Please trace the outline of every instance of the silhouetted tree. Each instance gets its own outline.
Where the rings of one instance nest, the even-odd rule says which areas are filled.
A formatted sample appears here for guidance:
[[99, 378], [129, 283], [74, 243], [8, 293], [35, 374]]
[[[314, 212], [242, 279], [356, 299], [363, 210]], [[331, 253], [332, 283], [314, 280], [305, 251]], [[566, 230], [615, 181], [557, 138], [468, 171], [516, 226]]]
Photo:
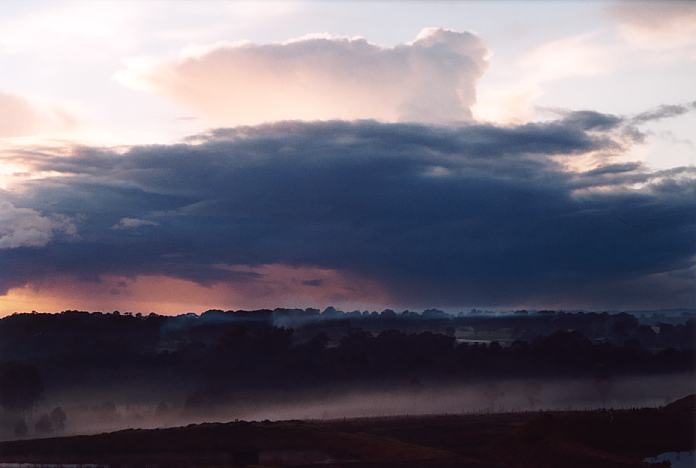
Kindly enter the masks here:
[[61, 431], [65, 430], [67, 420], [67, 416], [65, 412], [62, 407], [56, 407], [50, 412], [50, 417], [52, 424], [56, 431]]
[[524, 395], [527, 400], [528, 405], [530, 409], [534, 410], [541, 401], [539, 397], [542, 388], [540, 383], [536, 381], [529, 381], [525, 383], [523, 390]]
[[20, 418], [15, 424], [13, 430], [14, 435], [17, 437], [23, 437], [27, 435], [28, 433], [28, 428], [24, 418]]
[[38, 371], [35, 367], [16, 363], [6, 363], [0, 365], [0, 406], [9, 411], [16, 411], [23, 412], [30, 409], [38, 401], [42, 394], [44, 389], [42, 380]]
[[611, 375], [605, 369], [601, 369], [595, 376], [593, 382], [595, 390], [602, 404], [602, 407], [606, 407], [609, 399], [613, 384], [613, 380]]
[[170, 407], [168, 403], [164, 401], [160, 401], [157, 406], [155, 410], [155, 415], [159, 417], [163, 417], [168, 415], [170, 411]]
[[[257, 390], [272, 389], [291, 390], [325, 385], [401, 383], [417, 378], [424, 382], [478, 378], [493, 380], [501, 376], [526, 379], [553, 376], [594, 376], [603, 371], [617, 377], [627, 374], [693, 371], [696, 367], [696, 322], [659, 317], [647, 322], [626, 314], [580, 313], [461, 314], [457, 317], [435, 309], [423, 314], [406, 311], [398, 313], [343, 312], [330, 309], [323, 314], [315, 309], [267, 309], [252, 311], [209, 311], [201, 315], [189, 314], [174, 316], [112, 314], [69, 311], [59, 314], [17, 314], [0, 319], [0, 357], [21, 360], [24, 364], [0, 364], [0, 405], [10, 417], [5, 419], [4, 433], [10, 433], [16, 415], [31, 408], [40, 397], [43, 386], [35, 364], [43, 373], [51, 387], [71, 388], [96, 382], [103, 386], [126, 381], [185, 382], [188, 390], [194, 389], [186, 406], [204, 406], [226, 398], [232, 401]], [[114, 421], [120, 416], [114, 403], [91, 408], [102, 421]], [[532, 407], [538, 404], [538, 389], [529, 387], [522, 395]], [[600, 379], [596, 382], [598, 397], [607, 401], [610, 384]], [[463, 337], [499, 339], [499, 343], [464, 343]], [[493, 392], [488, 406], [497, 410], [499, 397]], [[173, 413], [162, 405], [157, 414]], [[220, 387], [225, 392], [209, 391]]]
[[51, 418], [49, 414], [42, 414], [38, 420], [35, 424], [35, 429], [36, 433], [44, 435], [52, 433], [54, 429], [53, 423]]

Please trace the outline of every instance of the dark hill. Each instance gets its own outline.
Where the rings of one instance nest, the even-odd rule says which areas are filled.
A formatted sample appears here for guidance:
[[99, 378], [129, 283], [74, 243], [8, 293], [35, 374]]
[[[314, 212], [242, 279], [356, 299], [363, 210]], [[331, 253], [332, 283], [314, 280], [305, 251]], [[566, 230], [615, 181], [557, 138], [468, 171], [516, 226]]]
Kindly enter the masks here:
[[669, 404], [665, 407], [665, 410], [670, 411], [678, 412], [680, 413], [685, 412], [689, 412], [693, 413], [696, 412], [696, 394], [693, 394], [677, 400]]

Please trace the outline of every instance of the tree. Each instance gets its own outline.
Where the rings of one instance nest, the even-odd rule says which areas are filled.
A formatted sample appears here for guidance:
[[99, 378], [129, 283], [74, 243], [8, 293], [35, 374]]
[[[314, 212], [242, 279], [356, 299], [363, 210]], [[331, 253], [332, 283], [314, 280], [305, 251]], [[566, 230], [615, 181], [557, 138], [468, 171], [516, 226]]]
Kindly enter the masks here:
[[67, 418], [65, 411], [60, 407], [56, 407], [50, 412], [50, 417], [52, 424], [56, 431], [61, 431], [65, 430]]
[[23, 418], [18, 420], [17, 421], [14, 426], [13, 432], [16, 437], [23, 437], [27, 435], [28, 433], [28, 428], [26, 423], [24, 419]]
[[31, 409], [40, 398], [44, 389], [41, 377], [37, 369], [32, 366], [12, 362], [8, 363], [0, 364], [0, 406], [8, 411], [14, 411], [23, 412]]
[[54, 429], [51, 418], [48, 414], [43, 414], [35, 424], [35, 429], [36, 433], [41, 434], [50, 434]]

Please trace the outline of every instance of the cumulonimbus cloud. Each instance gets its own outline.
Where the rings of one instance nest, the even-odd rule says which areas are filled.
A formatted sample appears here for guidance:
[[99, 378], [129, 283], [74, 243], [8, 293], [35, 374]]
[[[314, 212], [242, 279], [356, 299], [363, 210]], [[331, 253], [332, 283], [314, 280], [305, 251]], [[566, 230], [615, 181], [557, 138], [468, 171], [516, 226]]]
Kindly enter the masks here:
[[375, 119], [383, 121], [408, 121], [431, 122], [466, 121], [471, 119], [471, 107], [475, 102], [475, 84], [485, 70], [487, 49], [474, 34], [438, 29], [425, 29], [413, 42], [392, 47], [381, 47], [361, 38], [341, 38], [326, 36], [310, 36], [283, 43], [267, 44], [242, 43], [213, 46], [175, 61], [161, 63], [151, 68], [125, 70], [118, 75], [127, 81], [136, 81], [206, 116], [218, 125], [254, 124], [282, 120]]
[[[394, 305], [522, 304], [609, 307], [694, 306], [693, 286], [696, 227], [696, 184], [689, 168], [652, 172], [638, 164], [614, 163], [583, 172], [566, 171], [557, 160], [616, 150], [624, 119], [591, 112], [569, 113], [554, 121], [509, 127], [479, 124], [448, 127], [414, 124], [388, 124], [372, 121], [290, 122], [217, 130], [192, 138], [188, 144], [133, 147], [124, 154], [96, 148], [79, 148], [71, 157], [22, 154], [22, 162], [46, 173], [61, 172], [61, 177], [26, 181], [13, 200], [31, 208], [50, 207], [50, 215], [78, 219], [80, 239], [69, 242], [56, 239], [39, 249], [7, 249], [0, 251], [0, 288], [4, 290], [56, 274], [85, 278], [160, 275], [211, 284], [257, 281], [249, 268], [277, 265], [342, 272], [380, 286]], [[125, 218], [150, 221], [141, 229], [112, 229]]]

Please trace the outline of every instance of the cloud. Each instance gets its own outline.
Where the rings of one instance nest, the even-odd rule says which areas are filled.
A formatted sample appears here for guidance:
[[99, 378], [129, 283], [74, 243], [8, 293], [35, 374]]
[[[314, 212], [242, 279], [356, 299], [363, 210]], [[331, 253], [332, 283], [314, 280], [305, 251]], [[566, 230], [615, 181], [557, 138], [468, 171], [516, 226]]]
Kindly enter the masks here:
[[[225, 283], [235, 288], [235, 303], [254, 297], [283, 301], [283, 292], [258, 296], [259, 288], [278, 269], [299, 269], [294, 284], [315, 298], [330, 282], [312, 271], [328, 271], [364, 282], [393, 305], [542, 305], [598, 307], [694, 306], [695, 301], [691, 279], [696, 253], [696, 181], [689, 167], [652, 173], [641, 165], [610, 162], [581, 173], [565, 170], [559, 161], [622, 150], [621, 131], [628, 119], [591, 112], [568, 113], [549, 122], [504, 127], [484, 124], [449, 126], [380, 123], [373, 121], [288, 122], [217, 130], [193, 137], [186, 144], [137, 146], [122, 154], [99, 148], [77, 148], [72, 156], [23, 153], [23, 162], [41, 171], [61, 173], [61, 177], [25, 181], [20, 192], [4, 195], [29, 208], [49, 207], [51, 215], [79, 219], [80, 240], [68, 242], [57, 239], [38, 250], [0, 250], [0, 285], [4, 290], [54, 276], [82, 278], [119, 277], [163, 277], [183, 279], [211, 287]], [[111, 229], [125, 218], [156, 221], [157, 229]], [[340, 288], [342, 298], [365, 299], [364, 287]], [[287, 274], [268, 291], [291, 291]]]
[[663, 105], [645, 112], [640, 113], [632, 118], [633, 122], [637, 124], [658, 120], [680, 116], [689, 112], [696, 110], [696, 101], [679, 105]]
[[133, 218], [126, 217], [119, 220], [111, 229], [136, 229], [140, 227], [147, 226], [156, 226], [158, 223], [148, 220]]
[[57, 232], [74, 235], [76, 228], [63, 216], [52, 217], [42, 216], [38, 211], [28, 208], [18, 208], [8, 202], [0, 201], [0, 250], [7, 249], [14, 249], [22, 247], [44, 247], [51, 241]]
[[376, 45], [361, 38], [341, 38], [324, 35], [309, 36], [283, 43], [265, 44], [243, 43], [218, 45], [189, 53], [180, 59], [148, 67], [136, 66], [137, 61], [117, 75], [122, 82], [139, 84], [171, 98], [185, 106], [206, 116], [218, 125], [254, 124], [289, 119], [314, 120], [371, 118], [389, 122], [400, 121], [443, 122], [471, 120], [471, 107], [475, 101], [475, 84], [485, 70], [487, 49], [474, 34], [438, 29], [425, 29], [413, 42], [389, 48]]
[[611, 6], [609, 10], [612, 17], [618, 21], [620, 34], [633, 45], [644, 49], [661, 50], [689, 47], [696, 45], [696, 3], [689, 1], [667, 0], [662, 1], [619, 2]]
[[43, 108], [18, 95], [0, 92], [0, 138], [29, 136], [52, 131], [66, 130], [75, 124], [75, 118], [65, 110], [55, 107]]
[[650, 132], [646, 132], [641, 129], [643, 125], [660, 120], [678, 117], [696, 110], [696, 101], [679, 104], [665, 104], [631, 115], [617, 115], [602, 113], [594, 111], [573, 111], [560, 108], [538, 107], [539, 110], [555, 116], [563, 118], [566, 123], [586, 131], [612, 132], [617, 140], [622, 140], [626, 143], [643, 143]]
[[[696, 101], [682, 104], [669, 104], [661, 105], [626, 118], [622, 119], [623, 133], [625, 137], [637, 143], [641, 143], [645, 142], [647, 136], [655, 133], [648, 131], [649, 132], [642, 131], [639, 127], [646, 124], [657, 121], [681, 116], [696, 110]], [[686, 144], [691, 144], [690, 140], [685, 140]]]
[[522, 67], [534, 82], [547, 82], [570, 77], [599, 75], [608, 73], [613, 67], [615, 57], [612, 56], [611, 49], [605, 45], [599, 45], [596, 40], [596, 35], [590, 34], [583, 34], [559, 39], [545, 43], [525, 54], [521, 59]]
[[491, 82], [484, 79], [478, 87], [478, 98], [473, 110], [475, 117], [480, 120], [518, 124], [532, 120], [535, 113], [533, 103], [543, 96], [546, 88], [550, 83], [561, 80], [580, 77], [594, 77], [608, 74], [617, 67], [617, 58], [621, 56], [615, 46], [609, 45], [595, 33], [570, 36], [549, 41], [522, 53], [517, 59], [508, 64], [495, 63], [494, 67], [506, 66], [504, 73], [498, 70], [499, 80]]

